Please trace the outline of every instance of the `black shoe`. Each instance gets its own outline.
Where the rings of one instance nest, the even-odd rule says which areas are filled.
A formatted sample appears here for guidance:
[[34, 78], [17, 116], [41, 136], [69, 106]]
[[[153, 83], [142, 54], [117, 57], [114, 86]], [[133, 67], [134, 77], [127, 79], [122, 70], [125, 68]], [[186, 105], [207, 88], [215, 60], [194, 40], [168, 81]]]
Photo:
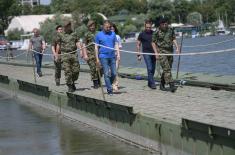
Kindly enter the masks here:
[[56, 86], [60, 86], [60, 79], [56, 79], [55, 82], [56, 82]]
[[39, 76], [37, 77], [42, 77], [42, 73], [40, 72], [36, 74]]
[[162, 80], [160, 83], [160, 90], [165, 91], [166, 91], [165, 84], [164, 80], [163, 82]]
[[74, 89], [73, 85], [67, 85], [68, 87], [68, 92], [73, 92], [77, 89]]
[[177, 89], [177, 88], [174, 84], [174, 82], [170, 82], [169, 84], [170, 86], [170, 90], [173, 94]]
[[148, 84], [148, 87], [152, 89], [156, 89], [156, 85], [154, 84]]
[[94, 89], [98, 89], [100, 85], [99, 82], [99, 80], [93, 80], [93, 85]]
[[75, 92], [76, 88], [76, 87], [74, 83], [73, 82], [72, 87], [74, 90]]
[[113, 91], [107, 90], [107, 92], [109, 96], [113, 96]]

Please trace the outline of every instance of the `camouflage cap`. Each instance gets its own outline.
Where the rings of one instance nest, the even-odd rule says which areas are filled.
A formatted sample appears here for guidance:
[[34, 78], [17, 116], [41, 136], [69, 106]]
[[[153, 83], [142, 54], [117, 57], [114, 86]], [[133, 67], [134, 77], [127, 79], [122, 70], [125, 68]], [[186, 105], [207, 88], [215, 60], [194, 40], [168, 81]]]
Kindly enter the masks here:
[[166, 17], [163, 17], [159, 19], [159, 24], [166, 23], [170, 22], [169, 21]]
[[89, 27], [94, 24], [95, 24], [95, 21], [91, 20], [89, 20], [87, 24], [87, 27]]

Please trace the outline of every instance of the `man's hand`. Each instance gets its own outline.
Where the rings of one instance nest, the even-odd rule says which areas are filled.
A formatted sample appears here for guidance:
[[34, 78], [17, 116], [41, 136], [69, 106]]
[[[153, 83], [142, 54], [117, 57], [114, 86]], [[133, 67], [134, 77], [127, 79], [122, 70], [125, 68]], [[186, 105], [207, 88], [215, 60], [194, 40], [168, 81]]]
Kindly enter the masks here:
[[101, 64], [98, 58], [96, 61], [97, 68], [101, 68]]
[[116, 55], [118, 56], [116, 57], [118, 62], [120, 62], [120, 55]]
[[137, 60], [140, 61], [142, 60], [140, 59], [142, 59], [140, 54], [137, 54]]
[[54, 55], [54, 60], [57, 61], [59, 57], [59, 55], [57, 54]]
[[180, 52], [179, 48], [176, 48], [176, 54], [180, 54]]
[[87, 55], [84, 55], [83, 58], [85, 61], [88, 61], [89, 59]]
[[155, 53], [155, 57], [158, 61], [159, 57], [159, 54], [157, 53]]

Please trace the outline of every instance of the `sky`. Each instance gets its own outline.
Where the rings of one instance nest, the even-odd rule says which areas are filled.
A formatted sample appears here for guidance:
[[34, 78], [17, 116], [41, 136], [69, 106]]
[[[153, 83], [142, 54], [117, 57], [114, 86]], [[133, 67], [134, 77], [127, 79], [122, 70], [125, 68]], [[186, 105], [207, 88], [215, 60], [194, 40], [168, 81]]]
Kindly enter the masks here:
[[50, 4], [51, 0], [41, 0], [41, 4], [46, 4], [44, 5]]

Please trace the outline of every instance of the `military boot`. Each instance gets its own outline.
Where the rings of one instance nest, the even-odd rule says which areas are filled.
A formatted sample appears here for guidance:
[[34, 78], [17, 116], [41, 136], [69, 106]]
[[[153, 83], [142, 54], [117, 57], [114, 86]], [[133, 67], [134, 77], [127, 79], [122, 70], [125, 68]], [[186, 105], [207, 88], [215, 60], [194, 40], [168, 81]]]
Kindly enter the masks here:
[[76, 88], [75, 83], [73, 82], [72, 86], [75, 92]]
[[175, 82], [171, 82], [169, 83], [170, 89], [170, 90], [173, 94], [177, 89], [177, 88], [174, 83]]
[[164, 76], [162, 73], [160, 85], [160, 90], [165, 91], [166, 91], [165, 85], [165, 81]]
[[77, 89], [74, 89], [73, 85], [70, 84], [66, 86], [68, 86], [68, 92], [73, 92]]
[[93, 80], [93, 85], [94, 89], [98, 89], [100, 85], [99, 82], [99, 80]]
[[55, 78], [56, 86], [60, 86], [60, 79], [56, 79]]

